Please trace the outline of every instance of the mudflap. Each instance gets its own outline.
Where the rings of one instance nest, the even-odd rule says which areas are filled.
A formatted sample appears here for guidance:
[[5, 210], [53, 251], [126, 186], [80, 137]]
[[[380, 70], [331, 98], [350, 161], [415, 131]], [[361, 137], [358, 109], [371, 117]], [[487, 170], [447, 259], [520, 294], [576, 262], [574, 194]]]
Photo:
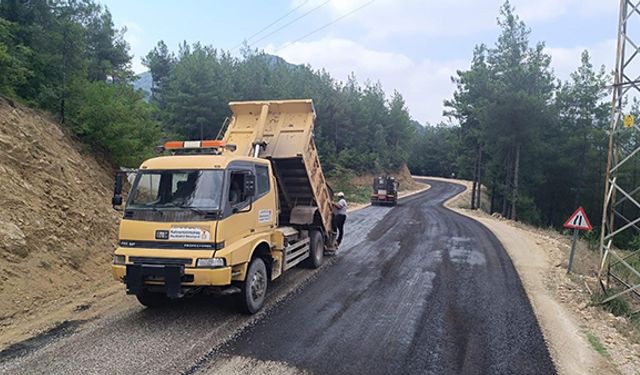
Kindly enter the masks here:
[[181, 297], [181, 280], [184, 273], [184, 266], [180, 265], [141, 265], [131, 264], [126, 266], [126, 284], [127, 294], [137, 294], [143, 291], [145, 280], [163, 280], [166, 294], [170, 298], [177, 298]]

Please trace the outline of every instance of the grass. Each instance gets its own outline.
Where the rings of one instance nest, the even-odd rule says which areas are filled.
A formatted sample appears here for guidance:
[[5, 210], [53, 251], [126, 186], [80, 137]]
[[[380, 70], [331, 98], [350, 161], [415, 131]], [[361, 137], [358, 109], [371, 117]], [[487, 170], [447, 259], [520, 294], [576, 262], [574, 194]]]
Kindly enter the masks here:
[[334, 193], [340, 192], [344, 192], [347, 202], [358, 203], [367, 203], [370, 201], [371, 193], [371, 188], [368, 186], [358, 186], [354, 184], [349, 183], [345, 183], [341, 181], [337, 181], [332, 184], [332, 188], [334, 189]]
[[359, 203], [368, 203], [371, 198], [371, 190], [369, 187], [365, 187], [359, 186], [361, 187], [356, 187], [347, 193], [345, 193], [348, 200], [352, 202]]
[[608, 359], [611, 359], [610, 352], [609, 354], [607, 350], [598, 338], [589, 332], [585, 332], [589, 342], [594, 350], [604, 357]]
[[370, 201], [371, 189], [371, 185], [367, 184], [366, 186], [358, 185], [353, 182], [356, 176], [352, 171], [344, 170], [334, 171], [327, 178], [334, 192], [334, 193], [341, 192], [345, 193], [345, 198], [347, 202], [360, 203], [366, 203]]
[[[628, 301], [624, 298], [618, 297], [604, 304], [601, 303], [609, 296], [603, 293], [594, 293], [592, 297], [592, 305], [602, 305], [603, 308], [612, 313], [613, 315], [618, 316], [631, 317], [632, 313], [632, 309]], [[616, 293], [618, 290], [611, 290], [610, 293]]]

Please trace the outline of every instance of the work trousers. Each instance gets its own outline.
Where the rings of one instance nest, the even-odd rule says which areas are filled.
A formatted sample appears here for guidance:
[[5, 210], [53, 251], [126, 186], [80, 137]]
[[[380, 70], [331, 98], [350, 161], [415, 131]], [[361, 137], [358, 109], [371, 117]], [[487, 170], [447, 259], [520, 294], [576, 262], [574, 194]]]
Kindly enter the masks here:
[[334, 215], [333, 218], [332, 223], [333, 231], [338, 233], [337, 243], [340, 244], [342, 240], [344, 232], [344, 226], [346, 219], [346, 215], [338, 214], [339, 215]]

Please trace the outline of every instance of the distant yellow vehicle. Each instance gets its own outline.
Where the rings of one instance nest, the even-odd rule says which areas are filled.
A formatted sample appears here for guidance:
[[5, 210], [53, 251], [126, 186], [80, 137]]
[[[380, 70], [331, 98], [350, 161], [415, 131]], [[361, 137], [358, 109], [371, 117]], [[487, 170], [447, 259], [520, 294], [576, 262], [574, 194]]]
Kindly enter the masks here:
[[[142, 304], [149, 307], [161, 305], [168, 300], [201, 291], [222, 294], [239, 293], [246, 312], [255, 313], [263, 306], [269, 282], [304, 260], [309, 267], [316, 268], [323, 264], [324, 255], [336, 252], [335, 235], [331, 229], [331, 194], [322, 171], [312, 134], [315, 116], [312, 100], [286, 100], [279, 101], [231, 102], [232, 118], [222, 140], [204, 141], [167, 142], [163, 148], [169, 155], [146, 160], [136, 172], [119, 229], [119, 245], [115, 251], [112, 268], [114, 278], [125, 283], [128, 294], [135, 294]], [[113, 201], [114, 207], [122, 204], [123, 173], [117, 173]]]

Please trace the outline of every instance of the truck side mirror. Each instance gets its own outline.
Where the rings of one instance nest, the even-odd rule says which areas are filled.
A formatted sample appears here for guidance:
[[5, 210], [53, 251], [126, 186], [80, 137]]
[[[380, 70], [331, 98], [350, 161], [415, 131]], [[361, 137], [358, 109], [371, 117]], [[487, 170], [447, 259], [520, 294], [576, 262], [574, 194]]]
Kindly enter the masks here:
[[114, 196], [117, 195], [121, 195], [123, 186], [123, 174], [119, 172], [116, 172], [115, 178], [114, 189]]
[[255, 189], [256, 179], [254, 174], [248, 173], [245, 176], [244, 181], [245, 185], [244, 188], [244, 192], [246, 197], [253, 198], [255, 194]]
[[112, 198], [112, 206], [114, 206], [114, 207], [122, 205], [123, 201], [123, 197], [119, 195], [114, 195]]
[[114, 208], [114, 210], [117, 206], [121, 206], [123, 202], [122, 194], [123, 180], [123, 174], [119, 172], [116, 172], [114, 186], [114, 194], [112, 198], [112, 205]]

